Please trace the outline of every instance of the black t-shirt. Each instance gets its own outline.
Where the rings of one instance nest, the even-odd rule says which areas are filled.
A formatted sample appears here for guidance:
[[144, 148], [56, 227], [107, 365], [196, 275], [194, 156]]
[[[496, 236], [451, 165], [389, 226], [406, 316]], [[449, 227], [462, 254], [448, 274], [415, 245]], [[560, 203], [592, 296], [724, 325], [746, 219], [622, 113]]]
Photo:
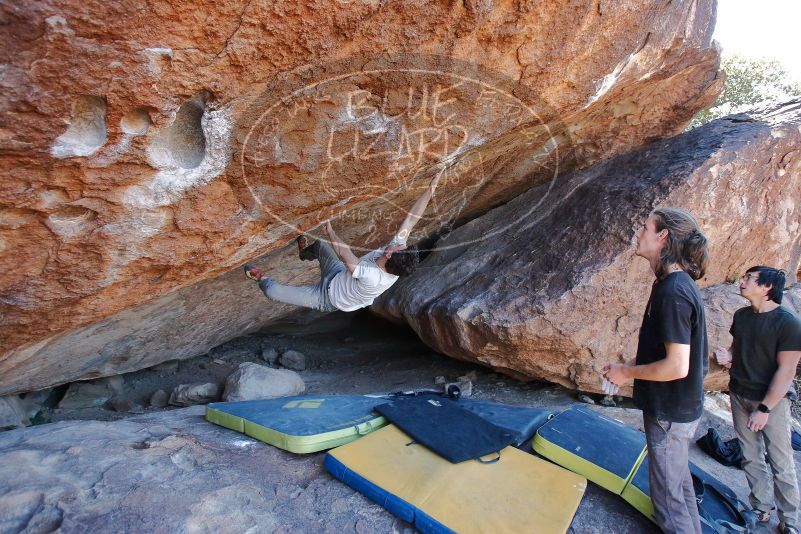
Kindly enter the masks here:
[[634, 404], [647, 415], [674, 422], [691, 422], [699, 418], [703, 410], [703, 381], [708, 369], [708, 349], [703, 300], [693, 280], [686, 272], [680, 271], [670, 274], [653, 286], [640, 330], [636, 361], [638, 365], [653, 363], [666, 357], [665, 342], [690, 345], [690, 358], [688, 375], [680, 379], [665, 382], [634, 380]]
[[[749, 306], [740, 309], [735, 313], [730, 331], [734, 339], [734, 348], [729, 387], [730, 391], [750, 400], [763, 401], [771, 381], [778, 368], [777, 353], [781, 351], [801, 351], [801, 319], [790, 311], [780, 306], [769, 312], [757, 313]], [[795, 391], [791, 385], [790, 395], [795, 397]]]

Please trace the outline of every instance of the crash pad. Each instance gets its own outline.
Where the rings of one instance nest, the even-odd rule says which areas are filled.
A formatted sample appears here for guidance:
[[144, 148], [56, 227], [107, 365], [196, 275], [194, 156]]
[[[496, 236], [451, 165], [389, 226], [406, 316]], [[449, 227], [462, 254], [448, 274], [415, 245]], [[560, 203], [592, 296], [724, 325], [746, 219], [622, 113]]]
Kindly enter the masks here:
[[538, 429], [532, 445], [537, 453], [561, 466], [587, 477], [591, 481], [619, 495], [633, 475], [645, 455], [646, 443], [644, 434], [620, 422], [596, 412], [582, 405], [574, 405], [554, 417]]
[[[653, 506], [650, 496], [647, 451], [645, 434], [622, 423], [581, 405], [575, 405], [556, 416], [539, 428], [533, 442], [533, 447], [536, 452], [554, 462], [623, 497], [627, 502], [651, 520], [655, 521]], [[733, 491], [710, 474], [690, 462], [690, 469], [698, 502], [698, 508], [702, 521], [702, 528], [705, 534], [720, 534], [746, 531], [755, 524], [753, 514], [744, 503], [737, 498]]]
[[[478, 416], [487, 421], [512, 433], [513, 437], [512, 443], [519, 446], [534, 436], [536, 430], [557, 413], [556, 411], [517, 405], [507, 404], [470, 398], [462, 398], [455, 400], [445, 398], [445, 402], [450, 402], [461, 408]], [[407, 400], [415, 401], [416, 399], [441, 400], [445, 396], [432, 392], [423, 392], [412, 395], [393, 396], [388, 397], [394, 405]]]
[[440, 456], [453, 463], [471, 460], [493, 453], [498, 453], [515, 441], [515, 434], [464, 408], [465, 403], [451, 399], [440, 397], [426, 397], [422, 396], [402, 399], [394, 402], [378, 405], [376, 411], [419, 443], [427, 447]]
[[213, 423], [236, 431], [293, 453], [311, 453], [343, 445], [387, 424], [385, 419], [373, 411], [374, 406], [387, 402], [385, 398], [353, 395], [331, 395], [327, 396], [300, 396], [263, 400], [211, 403], [206, 408], [206, 419]]
[[356, 441], [330, 451], [326, 454], [324, 465], [332, 475], [383, 506], [392, 513], [425, 533], [460, 532], [484, 532], [489, 533], [518, 532], [563, 533], [569, 527], [586, 487], [586, 478], [510, 446], [502, 450], [500, 459], [493, 463], [484, 463], [474, 460], [453, 464], [413, 441], [409, 436], [393, 425], [389, 425]]

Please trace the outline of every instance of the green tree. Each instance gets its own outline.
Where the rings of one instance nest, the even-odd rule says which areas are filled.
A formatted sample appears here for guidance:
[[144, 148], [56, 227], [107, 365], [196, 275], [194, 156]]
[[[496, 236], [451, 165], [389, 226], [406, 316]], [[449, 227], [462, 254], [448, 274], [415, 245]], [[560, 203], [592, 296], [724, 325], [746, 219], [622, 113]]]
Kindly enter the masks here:
[[795, 82], [778, 60], [766, 58], [760, 59], [743, 57], [738, 55], [731, 55], [722, 57], [721, 66], [726, 73], [725, 87], [715, 103], [710, 107], [698, 113], [690, 124], [688, 130], [717, 118], [742, 111], [760, 104], [772, 101], [781, 101], [801, 97], [801, 84]]

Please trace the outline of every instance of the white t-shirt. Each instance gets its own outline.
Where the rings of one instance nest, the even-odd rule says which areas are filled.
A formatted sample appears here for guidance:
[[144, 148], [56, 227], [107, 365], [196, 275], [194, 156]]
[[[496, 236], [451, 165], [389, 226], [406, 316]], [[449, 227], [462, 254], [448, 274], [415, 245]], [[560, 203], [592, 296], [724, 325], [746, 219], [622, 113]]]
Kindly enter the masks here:
[[[387, 273], [377, 266], [376, 261], [383, 254], [386, 247], [375, 250], [361, 257], [353, 274], [346, 268], [331, 280], [328, 290], [331, 303], [339, 310], [349, 312], [371, 305], [375, 299], [390, 287], [397, 281], [398, 276]], [[394, 245], [402, 246], [406, 244], [404, 239], [396, 235], [387, 246]]]

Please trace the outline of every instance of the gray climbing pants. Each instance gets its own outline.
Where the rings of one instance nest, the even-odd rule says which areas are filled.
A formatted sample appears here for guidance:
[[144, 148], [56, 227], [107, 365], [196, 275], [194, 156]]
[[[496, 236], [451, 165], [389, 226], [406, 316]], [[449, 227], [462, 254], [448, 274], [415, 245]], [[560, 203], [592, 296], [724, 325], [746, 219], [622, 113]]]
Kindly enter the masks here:
[[269, 278], [262, 278], [259, 282], [259, 287], [269, 299], [289, 304], [315, 309], [319, 311], [328, 312], [338, 310], [330, 301], [328, 287], [334, 277], [346, 268], [328, 244], [318, 240], [303, 251], [309, 255], [315, 256], [319, 263], [321, 274], [320, 280], [317, 284], [304, 286], [288, 286]]
[[688, 461], [689, 444], [693, 437], [699, 421], [684, 423], [671, 422], [644, 415], [644, 427], [648, 449], [649, 482], [650, 494], [657, 523], [664, 533], [685, 534], [702, 534], [696, 498]]

